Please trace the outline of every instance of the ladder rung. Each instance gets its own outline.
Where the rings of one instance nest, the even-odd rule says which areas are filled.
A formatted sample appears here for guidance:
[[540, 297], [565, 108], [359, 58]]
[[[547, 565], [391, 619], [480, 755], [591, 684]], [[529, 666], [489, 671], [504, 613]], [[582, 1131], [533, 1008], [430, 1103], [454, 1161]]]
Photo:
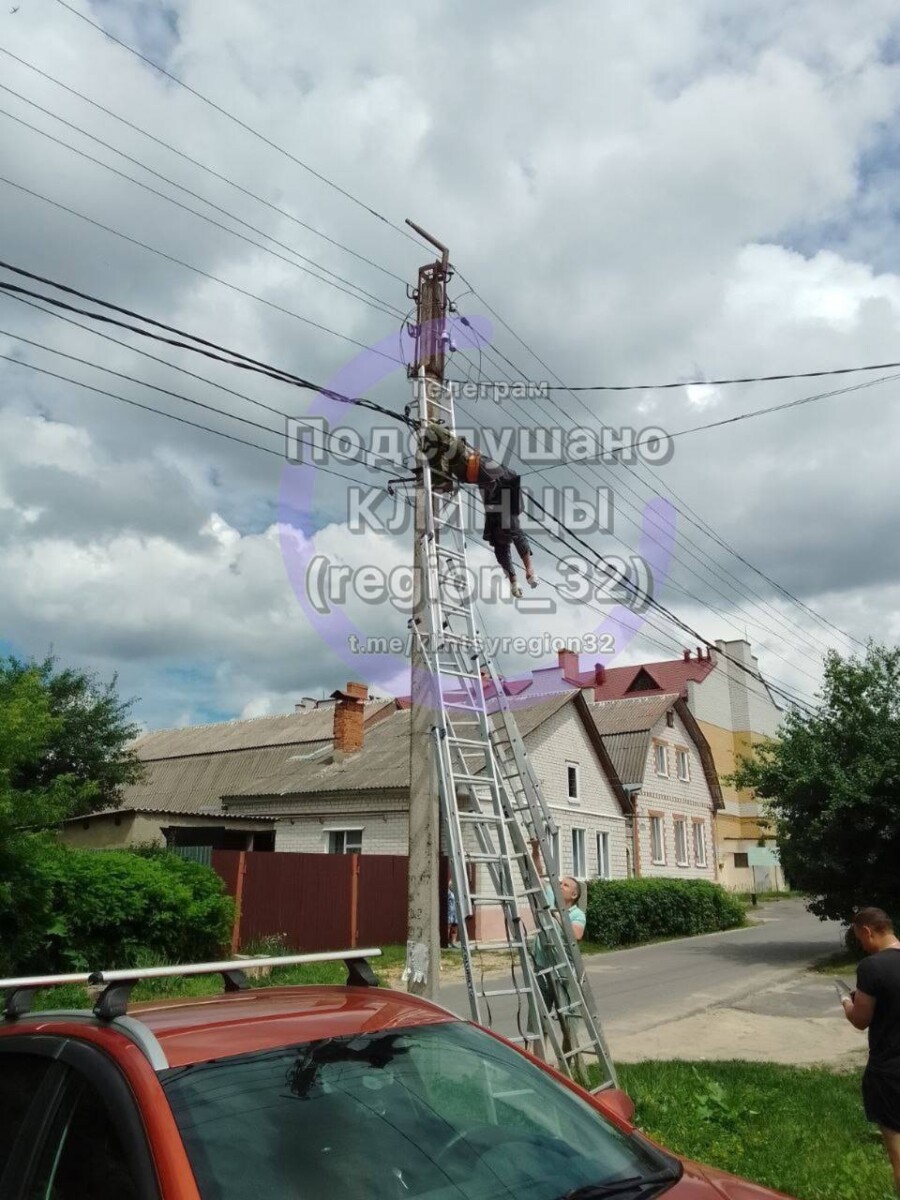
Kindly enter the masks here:
[[478, 895], [470, 893], [469, 899], [474, 904], [489, 905], [500, 905], [504, 903], [511, 903], [515, 901], [516, 897], [512, 895], [497, 894], [492, 896]]
[[475, 863], [504, 863], [506, 860], [505, 856], [501, 853], [466, 852], [464, 856], [467, 861]]
[[465, 554], [448, 548], [437, 543], [434, 547], [436, 554], [453, 561], [461, 562], [465, 562], [466, 558]]
[[484, 953], [504, 952], [517, 953], [525, 944], [521, 942], [511, 941], [479, 942], [469, 943], [477, 950]]
[[484, 998], [494, 998], [506, 996], [519, 995], [529, 996], [533, 994], [533, 990], [526, 988], [522, 989], [518, 988], [501, 988], [499, 989], [484, 990], [477, 993]]

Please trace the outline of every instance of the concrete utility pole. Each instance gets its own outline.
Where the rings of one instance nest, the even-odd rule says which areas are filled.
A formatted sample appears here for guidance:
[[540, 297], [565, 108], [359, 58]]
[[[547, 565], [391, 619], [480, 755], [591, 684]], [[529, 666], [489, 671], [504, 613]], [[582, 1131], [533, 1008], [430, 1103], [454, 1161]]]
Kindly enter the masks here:
[[[440, 966], [439, 890], [440, 805], [433, 751], [434, 712], [432, 686], [414, 633], [411, 642], [411, 715], [408, 884], [408, 991], [431, 998], [438, 994]], [[418, 415], [427, 420], [432, 414], [431, 402], [443, 394], [445, 340], [442, 336], [447, 309], [446, 288], [449, 250], [411, 221], [406, 223], [441, 253], [441, 259], [422, 266], [418, 272], [416, 357], [409, 369], [418, 401]], [[422, 631], [426, 626], [423, 541], [426, 529], [426, 500], [420, 472], [415, 494], [414, 577], [412, 617]]]

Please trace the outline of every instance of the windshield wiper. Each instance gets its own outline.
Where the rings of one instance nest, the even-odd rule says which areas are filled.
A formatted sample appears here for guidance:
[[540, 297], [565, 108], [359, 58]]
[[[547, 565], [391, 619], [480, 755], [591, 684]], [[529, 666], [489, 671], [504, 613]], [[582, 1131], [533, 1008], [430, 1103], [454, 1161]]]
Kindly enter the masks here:
[[682, 1169], [674, 1170], [668, 1169], [651, 1174], [586, 1185], [574, 1189], [557, 1198], [557, 1200], [605, 1200], [605, 1198], [624, 1194], [637, 1193], [642, 1197], [655, 1194], [681, 1179]]

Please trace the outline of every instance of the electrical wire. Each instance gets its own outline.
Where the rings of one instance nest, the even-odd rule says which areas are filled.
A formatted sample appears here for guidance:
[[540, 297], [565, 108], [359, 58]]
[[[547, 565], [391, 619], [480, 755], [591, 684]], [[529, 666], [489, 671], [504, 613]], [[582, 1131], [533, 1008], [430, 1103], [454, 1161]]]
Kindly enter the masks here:
[[[662, 526], [656, 521], [648, 521], [645, 514], [643, 523], [629, 517], [625, 518], [641, 533], [657, 546], [664, 549], [664, 543], [653, 536], [652, 529], [662, 534], [665, 532]], [[704, 602], [701, 598], [694, 593], [686, 589], [679, 588], [673, 584], [675, 590], [680, 591], [702, 607], [708, 607], [712, 611], [721, 619], [725, 620], [739, 631], [740, 628], [737, 622], [731, 617], [717, 611], [708, 602]], [[769, 634], [779, 641], [783, 641], [784, 637], [757, 617], [755, 620], [757, 624]], [[735, 603], [734, 599], [728, 596], [717, 588], [713, 587], [713, 590], [725, 601], [727, 605], [734, 607]], [[772, 650], [773, 655], [789, 665], [794, 666], [780, 651]], [[777, 621], [790, 631], [792, 627], [780, 617], [781, 616], [773, 608]], [[818, 676], [799, 668], [803, 674], [815, 682], [818, 682]], [[744, 612], [739, 602], [736, 607], [739, 612], [753, 620], [752, 615]], [[626, 501], [631, 508], [641, 517], [641, 513], [637, 506]], [[706, 570], [710, 571], [701, 560], [689, 550], [688, 551]], [[818, 657], [819, 652], [814, 649], [808, 639], [804, 639], [806, 643]], [[679, 563], [684, 561], [679, 554], [673, 552], [673, 556]], [[465, 412], [467, 411], [457, 400], [457, 407]], [[538, 467], [537, 471], [546, 478], [545, 472]], [[474, 420], [474, 415], [467, 413], [470, 419]], [[688, 568], [695, 576], [697, 572]], [[618, 539], [625, 545], [621, 538]], [[546, 418], [549, 420], [549, 413]], [[645, 525], [650, 527], [645, 529]]]
[[[50, 346], [0, 327], [0, 334], [65, 359], [91, 368], [160, 393], [251, 427], [283, 437], [286, 437], [286, 427], [276, 429], [171, 390], [145, 381], [127, 373], [118, 371], [95, 362]], [[242, 396], [246, 401], [282, 418], [286, 422], [294, 419], [298, 425], [315, 432], [315, 427], [299, 418], [293, 418], [287, 413], [248, 396]], [[382, 460], [368, 451], [361, 449], [360, 453], [376, 459], [375, 465], [365, 461], [364, 466], [391, 475], [392, 468], [379, 465]], [[218, 389], [220, 385], [201, 376], [194, 376]], [[330, 441], [335, 439], [335, 435], [320, 430]], [[177, 368], [161, 359], [155, 358], [159, 363]], [[242, 395], [227, 389], [220, 389], [236, 396]], [[404, 464], [398, 462], [393, 469]]]
[[[401, 310], [389, 302], [327, 268], [203, 196], [186, 188], [70, 122], [39, 105], [33, 104], [39, 110], [128, 161], [133, 163], [171, 186], [178, 188], [301, 260], [297, 262], [157, 189], [76, 147], [1, 107], [0, 114], [75, 154], [219, 229], [271, 255], [279, 260], [391, 317], [400, 315]], [[34, 103], [0, 82], [0, 89], [7, 91], [29, 104]], [[323, 272], [333, 278], [325, 278], [316, 271]]]
[[[736, 415], [671, 433], [665, 434], [665, 439], [672, 441], [681, 437], [742, 422], [753, 418], [787, 410], [828, 399], [849, 394], [885, 383], [900, 380], [900, 374], [892, 374], [825, 392], [810, 395], [764, 408]], [[657, 444], [664, 439], [654, 436], [649, 436], [631, 442], [601, 454], [600, 459], [607, 457], [616, 457], [629, 450], [649, 445]], [[565, 464], [550, 464], [548, 470]], [[598, 460], [591, 459], [578, 461], [593, 462]]]
[[385, 354], [348, 335], [344, 334], [252, 292], [142, 241], [21, 184], [0, 175], [0, 182], [81, 220], [101, 230], [220, 285], [304, 324], [394, 362], [398, 361], [390, 355]]
[[94, 100], [1, 45], [0, 51], [19, 64], [74, 96], [133, 131], [138, 133], [214, 178], [226, 184], [309, 232], [405, 286], [405, 279], [372, 259], [358, 252], [242, 185], [125, 118], [120, 114]]
[[314, 391], [339, 402], [368, 409], [408, 424], [410, 420], [405, 415], [364, 398], [354, 398], [316, 384], [307, 379], [173, 326], [45, 277], [0, 260], [0, 267], [20, 276], [40, 283], [168, 332], [190, 341], [173, 340], [107, 316], [67, 304], [55, 298], [0, 280], [0, 289], [29, 296], [59, 308], [131, 331], [145, 337], [197, 353], [228, 365], [255, 372], [302, 389]]
[[[203, 424], [109, 391], [8, 355], [0, 354], [0, 358], [15, 365], [107, 397], [135, 408], [161, 416], [187, 426], [213, 434], [226, 440], [252, 448], [276, 457], [283, 462], [285, 457], [282, 452]], [[306, 462], [298, 465], [312, 468], [343, 479], [357, 485], [359, 480], [347, 474], [314, 462]]]
[[821, 369], [799, 372], [716, 379], [703, 379], [646, 384], [616, 385], [601, 384], [580, 386], [558, 385], [548, 385], [548, 390], [580, 393], [601, 391], [612, 392], [622, 392], [675, 389], [685, 387], [713, 387], [806, 379], [882, 370], [890, 370], [900, 368], [900, 361], [846, 367]]
[[320, 181], [339, 193], [351, 202], [419, 247], [422, 243], [404, 228], [290, 152], [201, 92], [159, 64], [107, 30], [103, 26], [75, 8], [64, 0], [56, 0], [60, 5], [110, 40], [156, 70], [171, 81], [269, 147], [275, 150]]
[[[774, 584], [768, 576], [748, 560], [735, 551], [716, 534], [714, 540], [772, 586], [776, 586], [780, 593], [814, 617], [819, 623], [860, 646], [865, 644], [823, 617], [781, 585]], [[495, 318], [544, 369], [562, 386], [562, 382], [543, 359], [517, 334], [503, 317], [483, 297], [456, 267], [456, 272], [462, 281], [466, 283], [476, 297]], [[573, 393], [573, 398], [594, 421], [596, 417], [577, 395]], [[708, 536], [713, 536], [703, 526], [708, 526], [708, 521], [697, 527]], [[555, 407], [562, 413], [563, 411], [554, 400]], [[523, 374], [516, 366], [516, 374]], [[676, 510], [682, 512], [676, 503]], [[637, 472], [631, 472], [637, 477]]]

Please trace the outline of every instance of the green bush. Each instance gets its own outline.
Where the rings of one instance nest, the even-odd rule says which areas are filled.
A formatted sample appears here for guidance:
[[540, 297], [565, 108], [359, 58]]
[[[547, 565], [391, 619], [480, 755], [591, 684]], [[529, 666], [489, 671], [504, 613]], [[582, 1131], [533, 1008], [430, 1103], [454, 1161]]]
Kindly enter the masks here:
[[127, 851], [83, 851], [55, 844], [43, 847], [33, 862], [38, 889], [51, 903], [27, 918], [33, 926], [12, 940], [22, 948], [20, 959], [9, 966], [17, 971], [62, 972], [203, 960], [218, 957], [230, 934], [234, 902], [225, 894], [222, 881], [210, 868], [168, 853], [134, 854]]
[[737, 927], [745, 923], [744, 908], [740, 900], [720, 886], [703, 880], [660, 879], [594, 880], [588, 886], [586, 938], [609, 948], [634, 945], [662, 938], [692, 935]]

